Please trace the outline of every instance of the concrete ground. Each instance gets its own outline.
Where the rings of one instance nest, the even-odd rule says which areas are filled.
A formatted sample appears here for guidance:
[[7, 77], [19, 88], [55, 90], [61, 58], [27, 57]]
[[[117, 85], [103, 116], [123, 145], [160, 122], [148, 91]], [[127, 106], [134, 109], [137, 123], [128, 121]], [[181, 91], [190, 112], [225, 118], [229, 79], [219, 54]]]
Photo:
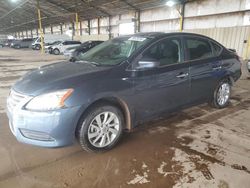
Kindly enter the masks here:
[[12, 85], [17, 79], [28, 71], [41, 65], [51, 63], [63, 58], [62, 56], [42, 55], [38, 51], [24, 50], [18, 50], [3, 48], [0, 52], [0, 188], [60, 188], [64, 187], [81, 188], [99, 187], [120, 188], [134, 187], [153, 188], [185, 187], [220, 188], [248, 188], [250, 183], [250, 82], [245, 73], [233, 88], [232, 102], [229, 107], [221, 110], [214, 109], [205, 104], [179, 112], [167, 118], [145, 124], [132, 132], [124, 135], [120, 143], [111, 151], [101, 154], [90, 154], [81, 150], [80, 146], [76, 144], [69, 147], [57, 149], [46, 149], [18, 143], [10, 131], [5, 111], [6, 98]]

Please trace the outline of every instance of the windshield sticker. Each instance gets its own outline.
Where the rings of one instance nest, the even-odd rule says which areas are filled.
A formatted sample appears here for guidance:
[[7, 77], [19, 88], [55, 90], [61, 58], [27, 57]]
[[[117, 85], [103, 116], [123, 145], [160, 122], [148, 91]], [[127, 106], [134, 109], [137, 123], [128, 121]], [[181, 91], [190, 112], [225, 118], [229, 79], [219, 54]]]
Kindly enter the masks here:
[[146, 40], [146, 38], [140, 37], [132, 37], [127, 40], [131, 41], [135, 41], [142, 42], [145, 40]]

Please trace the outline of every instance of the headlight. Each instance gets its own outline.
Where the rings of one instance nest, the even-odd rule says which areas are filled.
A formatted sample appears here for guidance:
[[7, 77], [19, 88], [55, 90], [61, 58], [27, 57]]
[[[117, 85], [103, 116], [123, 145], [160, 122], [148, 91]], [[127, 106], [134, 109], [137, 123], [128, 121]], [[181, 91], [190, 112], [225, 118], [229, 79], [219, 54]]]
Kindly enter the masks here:
[[25, 107], [25, 108], [29, 110], [42, 111], [46, 111], [59, 109], [65, 107], [65, 105], [64, 103], [72, 93], [73, 91], [73, 89], [64, 89], [66, 90], [61, 90], [45, 94], [43, 94], [33, 98]]

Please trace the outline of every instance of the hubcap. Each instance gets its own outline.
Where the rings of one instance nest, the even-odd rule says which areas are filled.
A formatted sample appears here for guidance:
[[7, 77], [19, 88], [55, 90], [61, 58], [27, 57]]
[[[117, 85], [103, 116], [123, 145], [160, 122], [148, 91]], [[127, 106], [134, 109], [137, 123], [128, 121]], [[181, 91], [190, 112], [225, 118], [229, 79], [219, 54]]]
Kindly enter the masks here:
[[230, 85], [227, 83], [223, 83], [220, 87], [218, 91], [217, 97], [217, 101], [220, 106], [221, 106], [225, 105], [228, 101], [230, 96]]
[[91, 144], [96, 147], [101, 148], [105, 147], [111, 144], [115, 140], [118, 135], [120, 127], [119, 124], [119, 120], [117, 116], [114, 113], [110, 112], [105, 112], [98, 114], [92, 121], [88, 129], [88, 139]]

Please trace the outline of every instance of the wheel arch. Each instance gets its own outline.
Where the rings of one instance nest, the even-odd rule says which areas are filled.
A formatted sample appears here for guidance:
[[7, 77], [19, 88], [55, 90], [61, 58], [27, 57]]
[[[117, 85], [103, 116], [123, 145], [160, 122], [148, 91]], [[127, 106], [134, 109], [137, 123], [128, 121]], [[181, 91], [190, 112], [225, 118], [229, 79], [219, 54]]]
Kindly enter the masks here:
[[[58, 50], [59, 54], [58, 54], [59, 56], [60, 52], [59, 48], [55, 47], [57, 48], [55, 48], [52, 50], [53, 54], [55, 54], [54, 51], [57, 50]], [[57, 55], [57, 54], [56, 53], [56, 55]]]
[[229, 82], [232, 87], [233, 86], [235, 81], [234, 81], [233, 77], [229, 74], [228, 74], [224, 76], [220, 79], [218, 83], [219, 83], [224, 80], [230, 81]]
[[125, 123], [125, 125], [124, 129], [130, 131], [131, 131], [132, 127], [131, 114], [130, 110], [126, 102], [123, 100], [117, 97], [111, 96], [107, 97], [105, 97], [97, 99], [91, 103], [85, 108], [81, 114], [79, 119], [77, 123], [77, 126], [75, 131], [77, 132], [79, 124], [79, 123], [90, 110], [96, 106], [104, 104], [111, 105], [116, 107], [120, 109], [123, 115]]

